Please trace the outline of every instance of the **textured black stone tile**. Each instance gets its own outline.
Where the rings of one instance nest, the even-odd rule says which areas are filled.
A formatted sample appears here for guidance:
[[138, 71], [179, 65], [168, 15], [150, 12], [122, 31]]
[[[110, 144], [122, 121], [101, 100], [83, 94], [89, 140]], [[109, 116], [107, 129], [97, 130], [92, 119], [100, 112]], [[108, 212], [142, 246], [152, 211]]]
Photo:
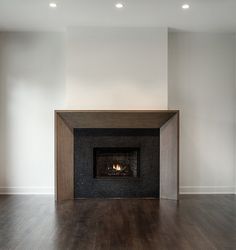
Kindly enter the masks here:
[[[75, 129], [74, 134], [75, 138], [74, 143], [74, 153], [75, 151], [74, 159], [75, 163], [74, 188], [74, 192], [75, 198], [102, 197], [159, 197], [159, 129]], [[127, 178], [121, 179], [98, 179], [94, 178], [94, 158], [93, 156], [94, 148], [105, 147], [105, 148], [114, 147], [125, 147], [140, 148], [140, 177], [131, 179]]]

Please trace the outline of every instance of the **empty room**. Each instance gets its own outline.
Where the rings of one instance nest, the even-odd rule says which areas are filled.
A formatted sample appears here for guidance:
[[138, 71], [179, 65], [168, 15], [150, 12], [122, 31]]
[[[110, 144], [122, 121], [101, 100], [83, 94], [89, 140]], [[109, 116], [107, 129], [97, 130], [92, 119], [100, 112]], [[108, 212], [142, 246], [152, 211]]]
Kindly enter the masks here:
[[236, 250], [236, 0], [29, 0], [0, 0], [0, 250], [203, 250]]

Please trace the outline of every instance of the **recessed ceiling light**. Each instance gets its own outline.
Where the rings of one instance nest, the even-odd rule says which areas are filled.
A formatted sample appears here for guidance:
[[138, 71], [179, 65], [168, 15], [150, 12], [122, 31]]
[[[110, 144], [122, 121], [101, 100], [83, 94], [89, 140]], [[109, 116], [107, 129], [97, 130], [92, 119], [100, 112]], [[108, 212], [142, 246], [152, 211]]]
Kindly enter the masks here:
[[125, 6], [121, 3], [116, 3], [115, 6], [116, 8], [120, 9], [124, 7]]
[[54, 2], [50, 2], [52, 3], [49, 3], [49, 6], [52, 8], [56, 8], [57, 6], [58, 5]]
[[182, 9], [189, 9], [190, 7], [190, 5], [188, 4], [183, 4], [182, 7]]

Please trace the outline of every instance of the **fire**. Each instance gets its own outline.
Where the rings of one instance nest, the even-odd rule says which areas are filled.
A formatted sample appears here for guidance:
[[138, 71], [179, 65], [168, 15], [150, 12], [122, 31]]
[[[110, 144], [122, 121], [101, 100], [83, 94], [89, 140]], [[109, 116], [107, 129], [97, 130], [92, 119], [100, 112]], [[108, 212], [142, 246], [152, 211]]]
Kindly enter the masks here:
[[121, 166], [118, 164], [113, 164], [113, 170], [120, 171], [121, 171]]

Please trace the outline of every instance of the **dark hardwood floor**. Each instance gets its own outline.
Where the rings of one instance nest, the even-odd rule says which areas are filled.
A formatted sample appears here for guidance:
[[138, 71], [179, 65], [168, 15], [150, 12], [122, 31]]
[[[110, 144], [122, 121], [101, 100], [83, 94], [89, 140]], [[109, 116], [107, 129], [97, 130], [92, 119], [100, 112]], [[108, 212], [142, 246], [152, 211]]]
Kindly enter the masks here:
[[78, 249], [85, 250], [89, 249], [140, 250], [165, 249], [198, 249], [202, 250], [219, 249], [236, 249], [236, 195], [196, 195], [194, 196], [182, 196], [179, 202], [164, 200], [146, 200], [138, 199], [110, 200], [100, 200], [96, 199], [71, 201], [56, 204], [51, 196], [0, 196], [0, 249], [17, 249], [21, 250], [48, 249]]

